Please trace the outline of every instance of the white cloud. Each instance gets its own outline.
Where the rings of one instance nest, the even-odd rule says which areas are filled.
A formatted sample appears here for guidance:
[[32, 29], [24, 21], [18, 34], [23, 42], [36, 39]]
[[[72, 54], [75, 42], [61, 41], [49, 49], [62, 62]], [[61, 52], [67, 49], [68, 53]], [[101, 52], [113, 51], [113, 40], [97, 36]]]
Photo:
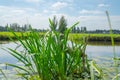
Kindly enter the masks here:
[[[103, 29], [104, 31], [104, 29], [109, 30], [109, 25], [108, 24], [107, 17], [105, 16], [80, 16], [76, 17], [72, 16], [74, 17], [69, 16], [68, 18], [67, 16], [67, 20], [69, 24], [70, 25], [71, 25], [75, 22], [80, 21], [80, 24], [78, 25], [79, 27], [84, 26], [88, 27], [87, 28], [87, 30]], [[119, 25], [120, 25], [119, 21], [120, 23], [120, 16], [110, 16], [111, 19], [112, 29], [119, 29], [120, 31]]]
[[6, 25], [8, 23], [15, 23], [16, 22], [21, 24], [25, 24], [26, 23], [25, 19], [26, 21], [26, 17], [30, 15], [30, 12], [34, 12], [35, 10], [31, 8], [22, 8], [12, 7], [4, 6], [0, 6], [0, 17], [2, 20], [1, 22], [0, 20], [0, 25]]
[[66, 0], [67, 2], [74, 3], [74, 0]]
[[27, 2], [35, 2], [36, 3], [41, 1], [39, 0], [24, 0]]
[[98, 7], [109, 7], [111, 5], [105, 4], [98, 4]]
[[[80, 21], [80, 24], [77, 26], [86, 26], [88, 30], [101, 29], [109, 29], [107, 20], [106, 16], [92, 16], [94, 15], [90, 16], [92, 15], [86, 16], [70, 16], [66, 14], [60, 14], [62, 13], [56, 14], [58, 13], [54, 13], [47, 15], [46, 15], [43, 13], [38, 13], [40, 12], [33, 10], [35, 9], [27, 8], [17, 8], [4, 6], [0, 6], [0, 16], [1, 20], [0, 21], [0, 25], [4, 25], [3, 26], [7, 24], [8, 22], [8, 24], [15, 23], [15, 22], [21, 25], [24, 24], [29, 23], [34, 27], [32, 28], [46, 29], [50, 27], [48, 27], [49, 25], [48, 18], [53, 18], [53, 15], [56, 15], [58, 20], [59, 18], [60, 20], [61, 15], [64, 15], [67, 20], [68, 24], [68, 26], [72, 25], [75, 22]], [[110, 16], [113, 29], [119, 29], [120, 21], [120, 16]], [[83, 10], [82, 14], [83, 13], [93, 13], [93, 10], [92, 12], [88, 12]], [[47, 10], [45, 10], [42, 12], [47, 12]], [[30, 13], [33, 12], [32, 14]], [[97, 13], [98, 15], [98, 12]]]
[[78, 12], [81, 14], [102, 14], [104, 12], [97, 10], [88, 10], [84, 9]]
[[21, 13], [19, 14], [25, 13], [25, 10], [17, 9], [16, 10], [12, 10], [11, 12], [16, 13]]
[[53, 14], [56, 14], [58, 12], [54, 10], [50, 12]]
[[0, 17], [3, 16], [10, 15], [8, 16], [20, 15], [24, 14], [23, 15], [27, 13], [28, 12], [35, 12], [36, 10], [32, 8], [20, 8], [14, 7], [4, 6], [0, 6]]
[[64, 2], [57, 2], [52, 5], [52, 9], [57, 10], [58, 10], [67, 6], [68, 4]]
[[48, 13], [50, 11], [46, 10], [43, 10], [43, 13]]

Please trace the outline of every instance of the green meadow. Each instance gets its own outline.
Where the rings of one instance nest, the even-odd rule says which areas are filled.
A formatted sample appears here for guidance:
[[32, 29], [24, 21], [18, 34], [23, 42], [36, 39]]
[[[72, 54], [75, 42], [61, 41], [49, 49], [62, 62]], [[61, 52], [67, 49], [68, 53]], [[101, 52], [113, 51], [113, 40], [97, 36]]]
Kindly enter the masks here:
[[[82, 34], [76, 33], [78, 34], [71, 34], [69, 35], [69, 39], [74, 41], [78, 41], [82, 39], [86, 39], [86, 41], [91, 42], [97, 41], [100, 42], [98, 41], [106, 42], [110, 42], [111, 40], [111, 35], [109, 34], [88, 34], [84, 33]], [[120, 34], [113, 34], [112, 37], [113, 37], [115, 42], [119, 42], [120, 40]]]
[[[0, 32], [0, 40], [2, 41], [6, 41], [11, 39], [9, 38], [16, 39], [13, 33], [9, 32]], [[18, 35], [20, 37], [22, 37], [21, 33], [19, 32], [15, 32], [17, 36]]]
[[[10, 41], [12, 39], [17, 40], [17, 39], [13, 33], [11, 32], [0, 32], [0, 41]], [[21, 39], [27, 38], [28, 37], [30, 32], [15, 32], [16, 35]], [[40, 37], [41, 36], [45, 33], [40, 33]], [[23, 37], [23, 35], [24, 35], [24, 36]]]
[[[80, 39], [85, 39], [89, 42], [97, 41], [101, 41], [106, 42], [104, 41], [109, 42], [111, 41], [111, 37], [110, 34], [94, 34], [80, 33], [70, 33], [69, 36], [69, 40], [78, 41], [82, 40]], [[11, 32], [0, 32], [0, 41], [7, 41], [11, 39], [9, 38], [13, 39], [17, 40], [17, 39], [13, 33]], [[19, 38], [23, 38], [22, 35], [25, 35], [23, 36], [27, 38], [28, 35], [29, 37], [29, 32], [15, 32], [15, 33]], [[113, 36], [115, 42], [119, 42], [120, 40], [120, 34], [115, 34], [111, 35]], [[42, 36], [46, 33], [41, 33], [40, 31], [39, 35]]]

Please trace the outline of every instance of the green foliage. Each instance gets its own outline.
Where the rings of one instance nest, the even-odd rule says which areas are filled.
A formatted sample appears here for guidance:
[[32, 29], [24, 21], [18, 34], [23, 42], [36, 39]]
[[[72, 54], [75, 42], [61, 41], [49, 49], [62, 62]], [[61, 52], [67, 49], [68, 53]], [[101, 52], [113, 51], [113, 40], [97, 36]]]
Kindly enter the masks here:
[[[9, 32], [0, 32], [0, 41], [10, 41], [11, 39], [16, 40], [18, 39], [16, 37], [13, 33]], [[21, 39], [22, 39], [26, 38], [29, 34], [31, 32], [13, 32]], [[40, 31], [39, 35], [42, 36], [45, 34], [41, 32]], [[21, 35], [24, 34], [24, 36]]]
[[64, 33], [64, 31], [65, 31], [67, 27], [67, 23], [64, 17], [65, 16], [62, 16], [59, 22], [59, 26], [58, 31], [62, 33]]
[[[64, 34], [64, 33], [67, 28], [67, 22], [64, 17], [64, 16], [61, 17], [59, 21], [59, 24], [56, 18], [56, 16], [54, 16], [53, 20], [49, 19], [50, 25], [49, 25], [51, 30], [54, 31], [58, 31], [63, 34]], [[57, 28], [58, 26], [58, 30]]]
[[8, 80], [7, 76], [5, 74], [2, 70], [3, 69], [0, 69], [0, 73], [4, 76], [5, 80]]
[[[71, 46], [69, 46], [68, 41], [68, 36], [72, 28], [76, 26], [79, 22], [77, 22], [72, 26], [64, 31], [63, 37], [61, 39], [61, 33], [54, 30], [47, 32], [44, 37], [40, 37], [38, 32], [31, 31], [29, 34], [28, 38], [23, 41], [13, 32], [14, 35], [18, 40], [22, 46], [24, 50], [24, 51], [21, 52], [13, 49], [8, 48], [8, 50], [7, 50], [10, 54], [16, 58], [25, 65], [21, 66], [13, 64], [8, 64], [6, 65], [12, 66], [19, 69], [19, 75], [20, 75], [26, 79], [31, 80], [62, 80], [78, 78], [81, 78], [90, 77], [85, 75], [89, 75], [89, 65], [87, 60], [87, 56], [85, 53], [85, 49], [86, 45], [82, 40], [80, 44], [75, 44], [71, 42]], [[50, 20], [49, 18], [50, 26], [53, 26], [53, 23], [51, 19]], [[24, 35], [25, 34], [21, 35], [24, 36]]]
[[52, 21], [49, 19], [49, 22], [52, 24], [49, 25], [52, 31], [54, 30], [55, 32], [57, 29], [57, 24], [58, 24], [57, 20], [55, 15]]
[[[106, 11], [106, 13], [107, 17], [110, 30], [110, 34], [108, 34], [110, 39], [112, 40], [110, 40], [111, 42], [113, 47], [114, 61], [115, 66], [114, 64], [115, 69], [114, 67], [116, 74], [115, 72], [115, 76], [111, 79], [114, 80], [119, 80], [119, 77], [120, 75], [118, 71], [119, 70], [117, 64], [117, 60], [120, 60], [118, 59], [117, 58], [115, 51], [115, 42], [114, 44], [115, 40], [114, 42], [114, 36], [113, 38], [114, 35], [112, 31], [112, 27], [109, 15], [108, 11]], [[103, 68], [98, 67], [97, 63], [96, 65], [94, 61], [91, 61], [90, 65], [91, 79], [91, 80], [95, 80], [96, 79], [95, 76], [95, 70], [97, 73], [96, 77], [97, 75], [100, 79], [104, 80], [108, 80], [108, 79], [105, 75], [104, 70], [101, 69]], [[109, 77], [109, 79], [110, 79], [110, 78]]]
[[[85, 38], [88, 42], [93, 42], [91, 41], [95, 42], [93, 41], [99, 41], [108, 42], [113, 41], [111, 39], [111, 35], [109, 34], [89, 34], [85, 33], [81, 34], [75, 33], [77, 34], [70, 34], [69, 37], [70, 40], [74, 40], [76, 42], [80, 41], [80, 40]], [[119, 42], [120, 40], [120, 35], [118, 34], [112, 34], [112, 38], [113, 38], [115, 42]]]
[[[113, 48], [114, 60], [115, 66], [117, 66], [117, 65], [117, 61], [116, 63], [117, 59], [116, 61], [115, 58], [117, 58], [115, 51], [114, 39], [113, 36], [112, 27], [109, 15], [108, 11], [106, 11], [106, 13], [107, 17], [110, 30], [111, 41]], [[115, 75], [116, 80], [119, 80], [118, 75], [119, 75], [118, 68], [118, 66], [116, 69], [116, 77]], [[113, 79], [114, 79], [114, 78], [113, 77]]]

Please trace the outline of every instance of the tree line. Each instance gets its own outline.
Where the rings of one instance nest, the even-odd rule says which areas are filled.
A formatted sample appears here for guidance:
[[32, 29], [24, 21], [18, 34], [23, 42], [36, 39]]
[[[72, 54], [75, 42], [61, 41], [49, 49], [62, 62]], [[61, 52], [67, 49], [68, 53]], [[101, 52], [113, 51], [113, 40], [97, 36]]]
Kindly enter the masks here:
[[[8, 24], [5, 26], [0, 26], [0, 30], [1, 32], [5, 31], [6, 32], [11, 31], [8, 29], [10, 29], [16, 32], [20, 32], [31, 31], [29, 30], [33, 27], [29, 24], [25, 24], [21, 26], [17, 23], [13, 23], [9, 25]], [[46, 32], [48, 30], [42, 29], [32, 29], [35, 31], [42, 32]]]
[[[92, 30], [87, 30], [87, 28], [85, 27], [80, 27], [82, 28], [76, 27], [75, 26], [72, 30], [72, 33], [89, 33], [96, 34], [94, 33], [101, 34], [109, 34], [110, 32], [110, 30], [98, 30], [100, 29]], [[112, 32], [114, 34], [120, 34], [120, 30], [113, 29]]]
[[[10, 30], [7, 28], [9, 28], [16, 32], [20, 32], [31, 31], [29, 30], [33, 27], [29, 24], [25, 24], [21, 26], [17, 23], [13, 23], [9, 25], [8, 24], [5, 26], [0, 26], [0, 31], [3, 32], [1, 31], [6, 31], [6, 32]], [[57, 20], [56, 16], [54, 16], [52, 21], [53, 23], [53, 25], [51, 26], [49, 25], [51, 30], [60, 31], [58, 32], [64, 33], [65, 29], [67, 29], [67, 21], [64, 17], [63, 15], [58, 22], [58, 20]], [[110, 30], [98, 30], [100, 29], [94, 30], [87, 30], [86, 26], [79, 27], [77, 26], [73, 28], [71, 32], [72, 33], [94, 33], [109, 34], [110, 32]], [[41, 32], [45, 32], [49, 30], [47, 29], [32, 29], [35, 31]], [[115, 34], [120, 34], [120, 30], [113, 30], [111, 31]]]

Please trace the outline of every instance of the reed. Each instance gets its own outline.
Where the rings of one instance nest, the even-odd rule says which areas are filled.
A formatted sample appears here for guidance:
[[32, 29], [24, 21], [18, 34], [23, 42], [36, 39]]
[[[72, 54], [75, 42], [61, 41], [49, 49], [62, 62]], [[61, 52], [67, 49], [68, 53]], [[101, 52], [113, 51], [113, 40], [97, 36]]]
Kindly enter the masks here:
[[114, 58], [114, 63], [116, 71], [116, 76], [112, 79], [116, 78], [116, 80], [119, 80], [118, 74], [119, 75], [117, 64], [117, 58], [115, 50], [114, 40], [113, 36], [112, 27], [109, 15], [108, 11], [106, 11], [106, 13], [108, 21], [109, 27], [110, 29], [111, 41], [113, 48], [113, 53], [114, 57], [113, 60]]
[[7, 76], [5, 74], [1, 68], [0, 71], [1, 75], [2, 74], [5, 79], [6, 80], [8, 80]]
[[[108, 11], [106, 11], [106, 13], [107, 17], [110, 30], [110, 34], [109, 34], [111, 39], [111, 43], [113, 48], [113, 55], [114, 63], [115, 71], [116, 75], [111, 79], [114, 80], [119, 80], [119, 77], [120, 75], [118, 70], [117, 61], [118, 60], [115, 52], [115, 45], [114, 41], [115, 43], [114, 39], [113, 35], [114, 35], [112, 32], [112, 27], [109, 15]], [[102, 73], [105, 72], [100, 68], [97, 66], [97, 63], [96, 65], [94, 61], [91, 61], [90, 66], [91, 71], [90, 69], [91, 73], [91, 80], [94, 80], [95, 78], [94, 74], [95, 76], [95, 71], [99, 74], [96, 76], [98, 76], [103, 80], [108, 80], [108, 78], [104, 76], [106, 75]]]
[[[8, 64], [6, 65], [12, 66], [18, 69], [18, 73], [27, 80], [65, 80], [73, 79], [77, 78], [78, 79], [89, 78], [90, 72], [89, 65], [88, 61], [87, 56], [85, 53], [86, 43], [85, 45], [84, 41], [81, 41], [80, 44], [73, 44], [75, 43], [71, 42], [71, 47], [68, 43], [68, 36], [72, 28], [76, 26], [79, 22], [78, 22], [74, 24], [69, 28], [64, 31], [62, 38], [61, 37], [61, 33], [54, 30], [50, 31], [47, 32], [44, 37], [40, 37], [38, 32], [31, 31], [28, 36], [27, 39], [21, 40], [18, 35], [17, 36], [15, 32], [13, 32], [14, 35], [20, 43], [20, 44], [23, 48], [25, 50], [21, 52], [10, 48], [7, 50], [10, 54], [16, 58], [22, 63], [23, 63], [23, 66], [21, 66], [13, 64]], [[50, 18], [49, 20], [51, 28], [53, 24], [54, 24]], [[22, 34], [22, 37], [24, 37], [24, 34]]]

